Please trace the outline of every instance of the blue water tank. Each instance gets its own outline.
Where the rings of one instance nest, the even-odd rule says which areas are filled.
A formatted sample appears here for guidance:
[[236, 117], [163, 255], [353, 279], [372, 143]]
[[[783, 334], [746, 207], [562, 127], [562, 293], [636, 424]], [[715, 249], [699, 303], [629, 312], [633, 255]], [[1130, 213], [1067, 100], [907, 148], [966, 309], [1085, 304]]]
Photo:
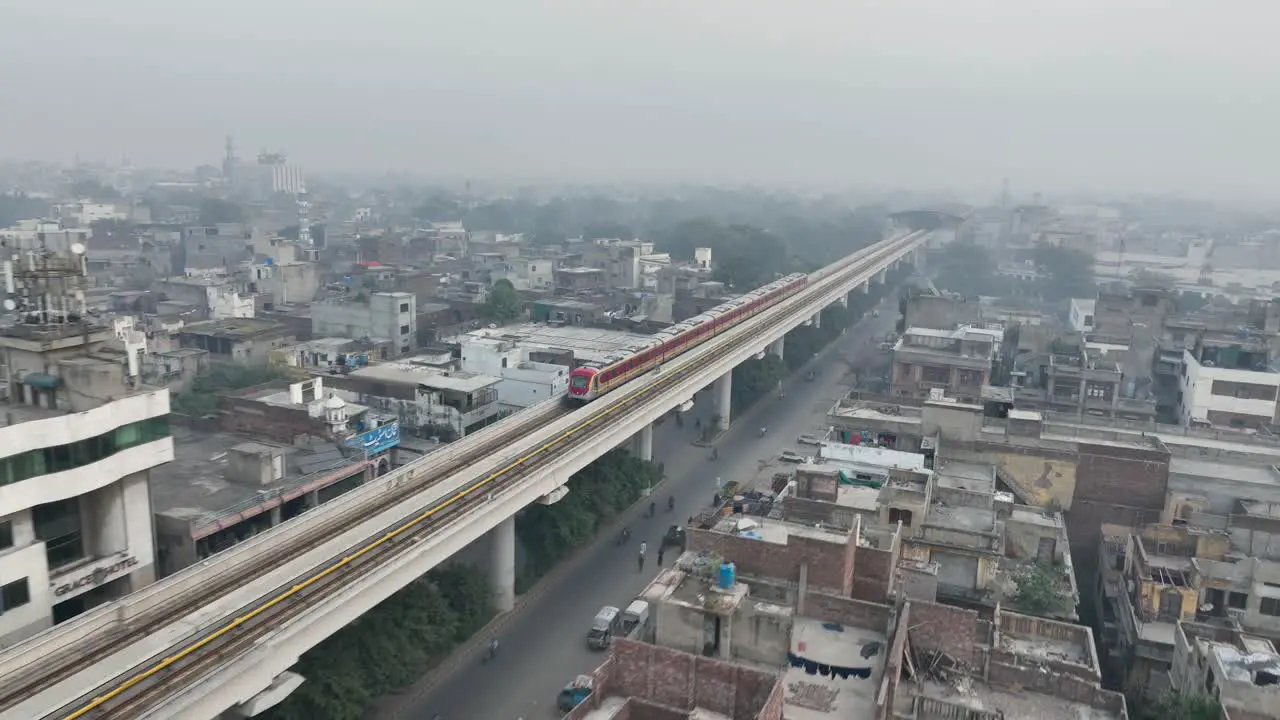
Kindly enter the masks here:
[[719, 587], [726, 590], [731, 589], [736, 583], [736, 568], [734, 564], [730, 562], [725, 562], [720, 565], [719, 572]]

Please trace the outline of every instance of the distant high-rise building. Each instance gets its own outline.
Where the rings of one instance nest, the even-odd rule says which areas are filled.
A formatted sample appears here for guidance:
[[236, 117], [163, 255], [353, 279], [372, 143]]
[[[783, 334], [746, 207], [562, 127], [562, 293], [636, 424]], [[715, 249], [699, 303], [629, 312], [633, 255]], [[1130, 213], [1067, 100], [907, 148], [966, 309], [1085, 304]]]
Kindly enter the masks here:
[[271, 192], [293, 195], [300, 195], [305, 193], [305, 184], [301, 168], [296, 165], [271, 165]]
[[298, 234], [299, 240], [304, 246], [313, 246], [313, 240], [310, 231], [309, 211], [310, 206], [307, 195], [304, 191], [297, 194], [296, 199], [298, 212], [299, 232]]
[[257, 157], [257, 163], [243, 163], [236, 157], [229, 137], [224, 162], [224, 175], [231, 184], [233, 189], [237, 194], [259, 201], [265, 201], [272, 195], [282, 194], [297, 196], [307, 193], [302, 168], [288, 164], [284, 153], [262, 151]]

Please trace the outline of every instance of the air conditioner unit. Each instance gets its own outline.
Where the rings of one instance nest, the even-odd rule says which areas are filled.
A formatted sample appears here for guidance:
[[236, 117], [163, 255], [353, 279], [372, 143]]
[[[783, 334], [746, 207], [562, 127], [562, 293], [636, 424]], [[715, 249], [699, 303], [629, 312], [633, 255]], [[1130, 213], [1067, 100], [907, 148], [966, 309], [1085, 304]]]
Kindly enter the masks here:
[[1226, 608], [1226, 616], [1237, 625], [1242, 626], [1244, 622], [1245, 614], [1246, 610], [1237, 608]]

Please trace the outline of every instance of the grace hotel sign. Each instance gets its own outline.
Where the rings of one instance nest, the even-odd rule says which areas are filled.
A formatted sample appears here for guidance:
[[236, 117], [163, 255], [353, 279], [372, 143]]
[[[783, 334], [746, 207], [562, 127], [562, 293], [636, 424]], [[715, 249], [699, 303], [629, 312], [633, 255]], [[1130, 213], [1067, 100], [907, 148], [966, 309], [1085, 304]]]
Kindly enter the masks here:
[[131, 555], [127, 555], [121, 559], [109, 564], [82, 571], [80, 575], [75, 575], [64, 581], [60, 577], [58, 582], [51, 583], [55, 601], [91, 588], [99, 586], [129, 572], [139, 564], [138, 558]]

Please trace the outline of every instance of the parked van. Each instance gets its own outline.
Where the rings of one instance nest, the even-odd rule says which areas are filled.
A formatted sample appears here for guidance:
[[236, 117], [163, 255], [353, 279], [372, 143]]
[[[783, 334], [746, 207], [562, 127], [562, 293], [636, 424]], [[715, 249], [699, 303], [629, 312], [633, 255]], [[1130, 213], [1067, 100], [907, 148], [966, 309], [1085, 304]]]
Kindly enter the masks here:
[[599, 650], [608, 648], [614, 635], [620, 630], [621, 611], [617, 608], [612, 606], [604, 606], [595, 616], [587, 635], [587, 644], [589, 648]]
[[621, 624], [623, 636], [634, 639], [643, 639], [648, 624], [650, 611], [649, 603], [638, 599], [631, 602], [622, 614]]

